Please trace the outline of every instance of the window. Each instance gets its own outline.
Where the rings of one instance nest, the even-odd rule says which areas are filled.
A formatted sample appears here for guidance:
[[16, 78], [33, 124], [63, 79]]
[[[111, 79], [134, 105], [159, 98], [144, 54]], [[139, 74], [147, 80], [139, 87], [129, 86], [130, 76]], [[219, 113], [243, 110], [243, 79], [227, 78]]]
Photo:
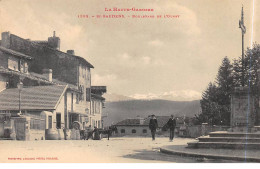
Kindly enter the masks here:
[[19, 62], [20, 64], [19, 60], [14, 57], [10, 56], [8, 59], [8, 68], [15, 71], [19, 71]]
[[132, 133], [136, 133], [136, 130], [134, 129], [132, 129]]
[[101, 128], [101, 123], [99, 119], [98, 124], [98, 128]]
[[125, 129], [121, 129], [121, 133], [125, 133]]
[[58, 113], [56, 115], [56, 127], [57, 129], [61, 129], [61, 115], [62, 114]]
[[24, 73], [24, 62], [21, 58], [19, 61], [18, 70], [23, 73]]
[[48, 129], [51, 129], [52, 127], [52, 116], [48, 116]]
[[94, 115], [94, 100], [91, 101], [91, 107], [92, 105], [91, 110], [92, 108], [91, 113], [92, 114]]
[[26, 61], [24, 64], [24, 73], [28, 73], [28, 66]]
[[87, 75], [86, 66], [84, 69], [84, 78], [86, 79], [87, 76], [85, 75]]
[[143, 129], [143, 133], [147, 133], [147, 129]]
[[73, 112], [73, 102], [74, 96], [73, 98], [73, 93], [71, 93], [71, 112]]
[[82, 74], [83, 79], [84, 77], [84, 70], [83, 66], [81, 66]]
[[99, 102], [97, 100], [95, 103], [95, 112], [98, 113], [99, 113]]
[[80, 85], [79, 88], [80, 93], [79, 97], [79, 101], [84, 100], [84, 86]]
[[76, 104], [79, 104], [79, 94], [76, 94]]

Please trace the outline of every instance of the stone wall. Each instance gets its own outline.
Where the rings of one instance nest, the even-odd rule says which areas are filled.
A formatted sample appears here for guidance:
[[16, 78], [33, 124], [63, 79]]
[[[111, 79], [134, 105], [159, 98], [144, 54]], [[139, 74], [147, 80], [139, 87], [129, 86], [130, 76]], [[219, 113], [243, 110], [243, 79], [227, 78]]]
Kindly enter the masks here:
[[202, 125], [197, 125], [193, 126], [186, 126], [185, 133], [186, 134], [182, 136], [185, 137], [195, 138], [199, 137], [203, 135], [207, 135], [211, 132], [220, 131], [226, 131], [231, 127], [227, 126], [209, 126], [209, 125], [202, 127]]
[[[117, 126], [117, 130], [118, 130], [117, 136], [151, 136], [151, 133], [148, 126]], [[132, 133], [132, 130], [136, 130], [136, 133]], [[123, 130], [125, 130], [125, 133], [120, 132]], [[142, 131], [144, 130], [148, 131], [145, 133]]]
[[15, 35], [11, 34], [10, 37], [10, 48], [14, 50], [28, 55], [33, 57], [33, 59], [29, 64], [29, 71], [41, 74], [43, 69], [52, 69], [53, 71], [53, 78], [72, 84], [77, 85], [77, 80], [78, 68], [79, 62], [77, 58], [65, 53], [55, 49], [26, 40], [19, 37]]
[[35, 141], [33, 140], [45, 140], [45, 130], [35, 130], [31, 129], [30, 131], [29, 129], [29, 138], [28, 136], [27, 140]]
[[8, 55], [4, 53], [1, 51], [0, 52], [0, 67], [7, 68], [8, 68]]

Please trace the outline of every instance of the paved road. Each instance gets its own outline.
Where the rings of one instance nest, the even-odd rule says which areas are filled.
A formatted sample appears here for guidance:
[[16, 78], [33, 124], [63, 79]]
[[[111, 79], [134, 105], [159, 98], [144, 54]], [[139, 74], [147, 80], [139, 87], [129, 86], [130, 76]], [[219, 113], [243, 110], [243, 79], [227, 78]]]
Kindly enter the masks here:
[[[159, 147], [166, 145], [178, 145], [185, 144], [192, 139], [186, 139], [176, 138], [173, 142], [169, 142], [167, 138], [157, 138], [154, 142], [149, 138], [121, 137], [123, 138], [112, 138], [109, 140], [104, 139], [100, 140], [64, 140], [42, 141], [0, 141], [0, 162], [48, 162], [53, 162], [57, 163], [62, 162], [80, 162], [87, 163], [91, 162], [100, 163], [109, 163], [107, 162], [117, 163], [167, 163], [171, 162], [186, 163], [202, 162], [199, 159], [189, 158], [184, 158], [177, 156], [163, 154], [159, 152]], [[215, 161], [205, 160], [203, 162], [217, 162]]]

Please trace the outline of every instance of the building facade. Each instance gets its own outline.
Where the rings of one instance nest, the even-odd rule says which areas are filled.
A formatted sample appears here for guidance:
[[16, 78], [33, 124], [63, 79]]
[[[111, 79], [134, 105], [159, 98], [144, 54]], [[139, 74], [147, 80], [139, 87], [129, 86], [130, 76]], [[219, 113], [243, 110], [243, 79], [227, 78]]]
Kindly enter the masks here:
[[[130, 119], [126, 119], [121, 121], [114, 125], [117, 127], [117, 136], [151, 136], [151, 132], [149, 128], [149, 126], [150, 118], [145, 118], [137, 117], [139, 118]], [[158, 129], [157, 134], [162, 135], [168, 135], [168, 133], [164, 131], [162, 131], [163, 126], [166, 124], [170, 117], [168, 116], [158, 116], [156, 117], [158, 124]]]
[[[49, 37], [47, 41], [33, 41], [19, 37], [8, 32], [3, 32], [0, 44], [0, 96], [2, 91], [6, 91], [8, 89], [17, 88], [18, 84], [22, 84], [26, 88], [32, 88], [36, 86], [46, 86], [58, 85], [67, 86], [61, 97], [61, 101], [57, 109], [51, 111], [52, 115], [51, 124], [49, 128], [61, 128], [72, 129], [74, 121], [81, 123], [81, 130], [91, 125], [92, 127], [96, 126], [101, 128], [103, 127], [101, 117], [105, 99], [101, 95], [106, 92], [106, 86], [97, 86], [91, 87], [91, 69], [95, 67], [85, 59], [75, 55], [74, 50], [68, 50], [66, 53], [59, 50], [60, 40], [54, 33], [52, 37]], [[20, 111], [29, 116], [28, 111], [21, 101], [21, 109]], [[0, 107], [0, 111], [4, 112], [9, 110]], [[50, 110], [41, 109], [39, 112], [48, 111]], [[18, 111], [16, 108], [11, 111]], [[24, 88], [20, 90], [23, 92]]]

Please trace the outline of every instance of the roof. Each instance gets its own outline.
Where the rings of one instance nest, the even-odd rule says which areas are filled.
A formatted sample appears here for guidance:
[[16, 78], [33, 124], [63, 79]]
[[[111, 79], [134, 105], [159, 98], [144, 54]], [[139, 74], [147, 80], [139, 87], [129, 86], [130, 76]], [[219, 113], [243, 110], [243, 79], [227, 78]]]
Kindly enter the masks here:
[[7, 69], [0, 66], [0, 73], [8, 74], [11, 75], [15, 75], [24, 77], [28, 78], [32, 80], [35, 80], [43, 82], [49, 84], [54, 84], [54, 82], [51, 82], [46, 79], [47, 78], [42, 78], [38, 76], [34, 76], [36, 75], [32, 73], [24, 73], [17, 71]]
[[11, 35], [19, 38], [23, 40], [31, 43], [31, 44], [43, 46], [52, 50], [57, 51], [63, 54], [67, 54], [66, 55], [74, 57], [80, 60], [88, 66], [88, 67], [93, 68], [95, 67], [85, 59], [82, 57], [74, 55], [69, 54], [59, 50], [52, 48], [47, 46], [45, 42], [44, 44], [44, 41], [33, 41], [19, 37], [19, 36], [12, 34]]
[[121, 121], [114, 125], [119, 126], [131, 126], [134, 125], [132, 126], [141, 125], [140, 123], [140, 119], [126, 119], [122, 121]]
[[68, 89], [70, 89], [74, 91], [79, 92], [78, 87], [75, 85], [64, 82], [58, 80], [53, 78], [52, 81], [47, 80], [45, 76], [44, 75], [32, 72], [28, 73], [20, 73], [22, 72], [7, 69], [0, 66], [0, 73], [2, 73], [7, 74], [20, 76], [28, 78], [32, 80], [34, 80], [42, 82], [46, 84], [53, 85], [68, 85]]
[[82, 57], [70, 54], [60, 51], [58, 51], [68, 55], [75, 57], [80, 60], [84, 63], [90, 68], [94, 68], [94, 66], [85, 59]]
[[[65, 82], [58, 80], [54, 78], [52, 79], [52, 83], [54, 83], [60, 85], [68, 85], [69, 88], [74, 90], [78, 91], [78, 87], [75, 85]], [[39, 74], [34, 72], [30, 72], [30, 74], [34, 76], [42, 79], [46, 79], [47, 80], [45, 76], [43, 74]]]
[[[148, 118], [144, 119], [144, 123], [142, 124], [140, 124], [140, 119], [138, 118], [134, 119], [126, 119], [121, 121], [114, 125], [119, 126], [149, 126], [150, 118]], [[167, 123], [170, 117], [168, 116], [156, 116], [157, 121], [158, 123], [158, 127], [161, 128]]]
[[[58, 103], [65, 92], [67, 87], [68, 86], [54, 85], [50, 85], [48, 86], [42, 86], [24, 87], [21, 92], [21, 109], [24, 110], [55, 110], [58, 104]], [[8, 89], [3, 90], [5, 91], [0, 92], [0, 110], [19, 110], [19, 92], [18, 88], [12, 88]]]
[[33, 58], [29, 56], [19, 52], [6, 48], [2, 46], [0, 46], [0, 50], [5, 53], [19, 57], [24, 58], [30, 60]]
[[[170, 118], [170, 116], [156, 116], [157, 121], [159, 129], [160, 128], [161, 128], [167, 123]], [[150, 119], [151, 118], [147, 118], [144, 123], [144, 125], [149, 125]]]
[[107, 90], [106, 86], [91, 86], [91, 92], [96, 93], [103, 93], [107, 92]]

